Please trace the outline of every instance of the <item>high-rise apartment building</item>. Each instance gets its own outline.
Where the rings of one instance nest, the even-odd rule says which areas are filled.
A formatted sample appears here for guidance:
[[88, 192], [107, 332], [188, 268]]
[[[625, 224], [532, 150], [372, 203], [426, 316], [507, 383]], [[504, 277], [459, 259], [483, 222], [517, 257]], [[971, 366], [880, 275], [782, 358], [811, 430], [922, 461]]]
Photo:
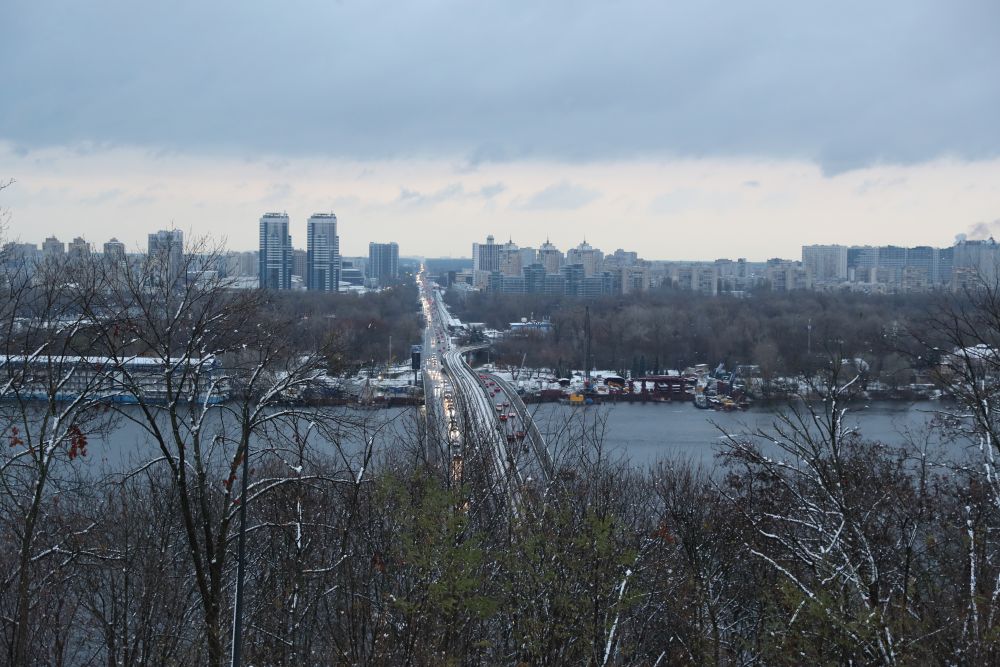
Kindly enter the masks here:
[[65, 244], [54, 236], [52, 236], [45, 239], [42, 245], [42, 254], [46, 257], [57, 257], [65, 255]]
[[848, 280], [848, 247], [840, 245], [811, 245], [802, 247], [802, 264], [811, 273], [813, 281], [822, 283], [831, 282], [842, 282]]
[[341, 264], [336, 214], [332, 213], [316, 213], [309, 218], [307, 228], [307, 268], [306, 285], [309, 290], [322, 291], [339, 291]]
[[165, 280], [172, 282], [179, 278], [184, 265], [184, 256], [183, 233], [178, 230], [161, 230], [148, 235], [148, 254], [151, 261], [157, 262], [166, 272]]
[[499, 255], [498, 269], [504, 276], [513, 277], [517, 277], [522, 275], [523, 267], [523, 258], [519, 248], [512, 240], [502, 245]]
[[539, 294], [544, 292], [546, 271], [544, 266], [540, 263], [533, 263], [524, 267], [525, 292], [533, 294]]
[[[938, 249], [930, 246], [918, 246], [907, 249], [906, 268], [917, 269], [924, 274], [927, 286], [940, 284], [940, 255]], [[904, 280], [910, 279], [910, 286], [906, 291], [916, 291], [912, 286], [912, 276], [916, 275], [911, 271], [908, 275], [904, 268], [903, 276]]]
[[258, 274], [259, 268], [259, 251], [245, 251], [239, 253], [238, 268], [236, 275], [243, 276], [254, 276]]
[[648, 266], [640, 265], [622, 267], [622, 279], [621, 292], [624, 294], [635, 292], [643, 292], [650, 289], [652, 280], [651, 276], [651, 272]]
[[566, 264], [580, 264], [584, 266], [585, 277], [590, 277], [603, 272], [603, 252], [594, 248], [584, 240], [580, 245], [566, 252]]
[[485, 287], [491, 274], [500, 270], [500, 256], [503, 245], [495, 243], [494, 237], [489, 234], [485, 244], [473, 243], [472, 247], [473, 263], [473, 276], [476, 286]]
[[68, 257], [74, 259], [82, 259], [90, 256], [90, 245], [83, 237], [76, 237], [68, 244], [67, 251]]
[[41, 258], [41, 254], [38, 247], [34, 244], [30, 243], [25, 243], [11, 242], [3, 245], [2, 251], [0, 251], [0, 264], [5, 265], [5, 270], [23, 272], [27, 275], [34, 273], [37, 263]]
[[907, 265], [907, 260], [908, 248], [897, 246], [878, 246], [877, 280], [872, 282], [885, 283], [894, 287], [898, 287], [901, 283], [903, 270]]
[[122, 260], [125, 258], [126, 254], [125, 244], [113, 237], [107, 242], [103, 244], [103, 254], [106, 259]]
[[938, 284], [948, 286], [952, 285], [954, 253], [954, 246], [950, 247], [938, 249]]
[[292, 254], [292, 275], [301, 278], [304, 282], [308, 276], [308, 253], [306, 250], [298, 249], [293, 249]]
[[848, 250], [848, 279], [852, 281], [863, 282], [870, 282], [871, 277], [878, 264], [878, 248], [870, 246], [851, 246]]
[[261, 217], [259, 229], [259, 245], [258, 266], [259, 286], [263, 289], [286, 290], [291, 288], [292, 248], [289, 230], [289, 218], [287, 213], [270, 212]]
[[364, 261], [346, 259], [341, 256], [340, 281], [342, 285], [361, 287], [365, 286], [365, 273], [366, 269]]
[[519, 250], [521, 266], [525, 268], [537, 261], [537, 249], [530, 247], [521, 247]]
[[679, 289], [688, 290], [699, 293], [714, 296], [718, 293], [718, 285], [719, 273], [716, 264], [698, 263], [675, 265], [671, 272], [671, 278], [675, 286]]
[[35, 244], [29, 243], [10, 242], [3, 246], [2, 257], [3, 260], [11, 260], [23, 263], [29, 263], [37, 261], [40, 253], [38, 248]]
[[[951, 248], [942, 249], [926, 246], [909, 247], [887, 246], [853, 246], [848, 249], [848, 278], [851, 282], [864, 283], [882, 283], [891, 291], [898, 288], [914, 292], [914, 286], [922, 283], [914, 278], [919, 274], [924, 275], [927, 290], [949, 284], [951, 273]], [[907, 271], [907, 269], [919, 269], [919, 272]], [[902, 284], [905, 279], [906, 285]]]
[[384, 286], [398, 279], [398, 244], [394, 242], [382, 243], [370, 242], [369, 247], [368, 270], [368, 278], [380, 286]]
[[583, 281], [586, 276], [584, 265], [579, 263], [567, 263], [560, 271], [564, 280], [564, 293], [569, 296], [577, 297], [582, 296], [582, 289]]
[[476, 272], [482, 271], [491, 273], [499, 270], [500, 256], [502, 245], [496, 244], [493, 236], [489, 234], [485, 244], [473, 243], [472, 249], [473, 259], [473, 271]]
[[626, 251], [620, 248], [610, 255], [605, 257], [606, 262], [609, 260], [613, 261], [616, 266], [630, 266], [635, 264], [639, 261], [638, 253], [634, 251]]
[[1000, 273], [1000, 246], [991, 238], [987, 240], [963, 240], [953, 246], [952, 259], [952, 288], [958, 290], [983, 283], [993, 284]]
[[538, 262], [543, 265], [547, 274], [555, 274], [559, 272], [564, 262], [563, 253], [547, 239], [545, 243], [540, 246], [538, 250]]
[[809, 290], [813, 288], [813, 282], [811, 270], [801, 262], [794, 262], [775, 258], [767, 261], [764, 275], [772, 290], [777, 291]]

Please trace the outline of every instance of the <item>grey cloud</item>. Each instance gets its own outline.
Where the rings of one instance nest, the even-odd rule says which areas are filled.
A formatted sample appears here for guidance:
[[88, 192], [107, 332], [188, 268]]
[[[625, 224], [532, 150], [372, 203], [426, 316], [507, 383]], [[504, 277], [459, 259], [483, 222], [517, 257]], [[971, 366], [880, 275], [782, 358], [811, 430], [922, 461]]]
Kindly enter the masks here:
[[859, 185], [855, 188], [855, 192], [862, 196], [870, 193], [904, 185], [906, 184], [907, 179], [903, 177], [879, 177], [866, 179]]
[[413, 206], [430, 206], [450, 200], [459, 199], [465, 197], [465, 190], [461, 183], [454, 183], [448, 185], [433, 193], [427, 194], [405, 188], [401, 188], [400, 194], [396, 201], [398, 203]]
[[660, 195], [653, 199], [649, 207], [649, 212], [656, 215], [665, 215], [678, 214], [693, 209], [724, 209], [736, 206], [739, 202], [739, 198], [731, 192], [711, 192], [687, 188], [681, 188]]
[[477, 191], [467, 192], [462, 183], [452, 183], [436, 191], [426, 194], [419, 191], [402, 187], [395, 203], [411, 206], [432, 206], [443, 202], [477, 198], [481, 198], [489, 201], [508, 189], [500, 182], [483, 186]]
[[277, 206], [288, 201], [294, 192], [293, 186], [288, 183], [273, 183], [268, 188], [266, 192], [258, 201], [259, 203], [271, 206]]
[[505, 184], [499, 182], [494, 184], [483, 186], [479, 191], [481, 196], [487, 199], [491, 199], [507, 190]]
[[361, 199], [354, 195], [345, 195], [334, 198], [332, 202], [332, 210], [336, 210], [342, 208], [353, 208], [359, 206], [361, 203]]
[[156, 202], [156, 198], [146, 195], [140, 195], [129, 198], [125, 201], [125, 205], [131, 207], [146, 207]]
[[239, 155], [318, 155], [363, 159], [449, 156], [465, 158], [467, 166], [526, 158], [578, 161], [667, 156], [755, 156], [813, 159], [829, 174], [877, 163], [911, 163], [943, 155], [976, 158], [1000, 156], [1000, 137], [993, 117], [1000, 105], [999, 3], [986, 1], [893, 0], [826, 3], [627, 0], [619, 2], [531, 1], [400, 3], [306, 0], [292, 8], [280, 3], [215, 2], [144, 3], [108, 0], [97, 3], [10, 3], [0, 24], [0, 58], [15, 65], [5, 71], [0, 137], [25, 150], [53, 144], [80, 145], [85, 152], [123, 143], [168, 151], [227, 152]]
[[594, 190], [565, 181], [548, 187], [525, 198], [519, 198], [512, 202], [512, 207], [525, 210], [573, 210], [578, 209], [600, 198], [601, 194]]
[[81, 203], [98, 206], [109, 203], [119, 198], [124, 192], [118, 188], [113, 188], [108, 190], [102, 191], [91, 196], [81, 199]]

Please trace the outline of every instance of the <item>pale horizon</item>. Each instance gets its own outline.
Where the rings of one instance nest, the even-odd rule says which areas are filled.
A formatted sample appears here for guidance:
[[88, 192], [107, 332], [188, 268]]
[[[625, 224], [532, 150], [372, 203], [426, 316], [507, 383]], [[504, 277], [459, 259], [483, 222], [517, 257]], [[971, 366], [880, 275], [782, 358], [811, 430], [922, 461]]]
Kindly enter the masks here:
[[369, 242], [397, 241], [404, 256], [468, 257], [473, 242], [483, 242], [487, 235], [535, 248], [548, 238], [565, 251], [584, 239], [608, 253], [619, 247], [653, 260], [704, 260], [725, 257], [762, 261], [772, 257], [797, 257], [802, 244], [950, 246], [958, 233], [981, 239], [1000, 226], [994, 213], [1000, 209], [1000, 160], [978, 161], [939, 160], [911, 166], [876, 166], [828, 176], [809, 162], [708, 159], [560, 165], [535, 162], [491, 164], [467, 171], [443, 160], [343, 162], [304, 158], [282, 162], [170, 154], [160, 155], [124, 148], [44, 149], [20, 153], [0, 145], [0, 173], [10, 173], [16, 181], [1, 197], [10, 214], [8, 239], [38, 243], [51, 234], [65, 241], [80, 235], [97, 246], [114, 236], [131, 248], [143, 248], [147, 233], [170, 228], [223, 241], [230, 250], [256, 250], [259, 217], [270, 210], [289, 213], [294, 247], [304, 247], [306, 221], [314, 212], [335, 212], [344, 255], [366, 255]]

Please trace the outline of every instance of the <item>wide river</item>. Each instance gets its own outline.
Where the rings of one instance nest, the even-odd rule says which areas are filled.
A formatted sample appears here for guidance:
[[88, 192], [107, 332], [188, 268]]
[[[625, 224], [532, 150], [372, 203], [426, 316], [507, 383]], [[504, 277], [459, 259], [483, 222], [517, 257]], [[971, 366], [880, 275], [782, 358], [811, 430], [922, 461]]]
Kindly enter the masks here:
[[[696, 409], [689, 404], [676, 405], [623, 403], [611, 405], [576, 407], [559, 404], [529, 405], [543, 434], [549, 443], [600, 439], [607, 451], [630, 460], [632, 464], [643, 466], [661, 459], [680, 459], [710, 465], [723, 446], [725, 433], [737, 434], [771, 426], [776, 416], [775, 409], [755, 407], [745, 412], [727, 413]], [[864, 438], [896, 446], [906, 446], [915, 437], [919, 439], [936, 412], [950, 406], [928, 401], [913, 403], [889, 402], [852, 405], [848, 412], [847, 424], [858, 428]], [[334, 454], [333, 440], [339, 441], [342, 451], [355, 452], [374, 437], [377, 450], [386, 450], [392, 441], [411, 440], [417, 415], [415, 408], [365, 411], [344, 408], [340, 413], [353, 422], [364, 422], [364, 429], [345, 428], [329, 437], [314, 436], [312, 441]], [[133, 424], [124, 421], [105, 438], [91, 437], [90, 462], [102, 462], [113, 469], [133, 465], [157, 454], [142, 430]], [[948, 458], [961, 458], [961, 450], [953, 450]], [[935, 435], [930, 440], [939, 444], [941, 439]], [[769, 454], [781, 455], [775, 448]]]
[[[598, 406], [574, 407], [558, 404], [546, 404], [528, 407], [534, 412], [536, 422], [548, 441], [555, 440], [559, 435], [602, 434], [604, 444], [616, 453], [623, 455], [636, 465], [645, 465], [661, 459], [681, 459], [710, 465], [727, 440], [726, 434], [734, 435], [768, 429], [774, 424], [780, 407], [755, 407], [743, 412], [720, 412], [696, 409], [690, 404], [621, 403]], [[858, 431], [865, 440], [876, 441], [892, 446], [912, 448], [915, 443], [930, 442], [935, 450], [944, 447], [940, 433], [929, 428], [937, 412], [954, 407], [934, 401], [916, 402], [885, 402], [852, 404], [846, 413], [845, 425]], [[769, 455], [782, 456], [781, 451], [765, 442], [761, 445]], [[960, 447], [946, 456], [952, 460], [963, 457]]]

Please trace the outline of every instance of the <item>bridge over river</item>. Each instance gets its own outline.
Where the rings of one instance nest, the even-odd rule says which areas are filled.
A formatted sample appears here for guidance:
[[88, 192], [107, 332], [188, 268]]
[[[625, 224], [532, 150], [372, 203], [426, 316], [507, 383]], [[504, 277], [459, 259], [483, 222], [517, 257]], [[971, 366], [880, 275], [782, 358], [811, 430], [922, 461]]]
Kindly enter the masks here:
[[422, 271], [418, 278], [426, 324], [422, 360], [425, 388], [428, 434], [440, 442], [447, 442], [454, 470], [472, 457], [486, 463], [493, 487], [515, 504], [524, 484], [534, 479], [549, 480], [553, 474], [553, 465], [543, 436], [517, 392], [509, 383], [494, 375], [475, 371], [465, 358], [469, 353], [485, 348], [485, 344], [460, 347], [453, 341], [450, 328], [457, 326], [436, 288]]

